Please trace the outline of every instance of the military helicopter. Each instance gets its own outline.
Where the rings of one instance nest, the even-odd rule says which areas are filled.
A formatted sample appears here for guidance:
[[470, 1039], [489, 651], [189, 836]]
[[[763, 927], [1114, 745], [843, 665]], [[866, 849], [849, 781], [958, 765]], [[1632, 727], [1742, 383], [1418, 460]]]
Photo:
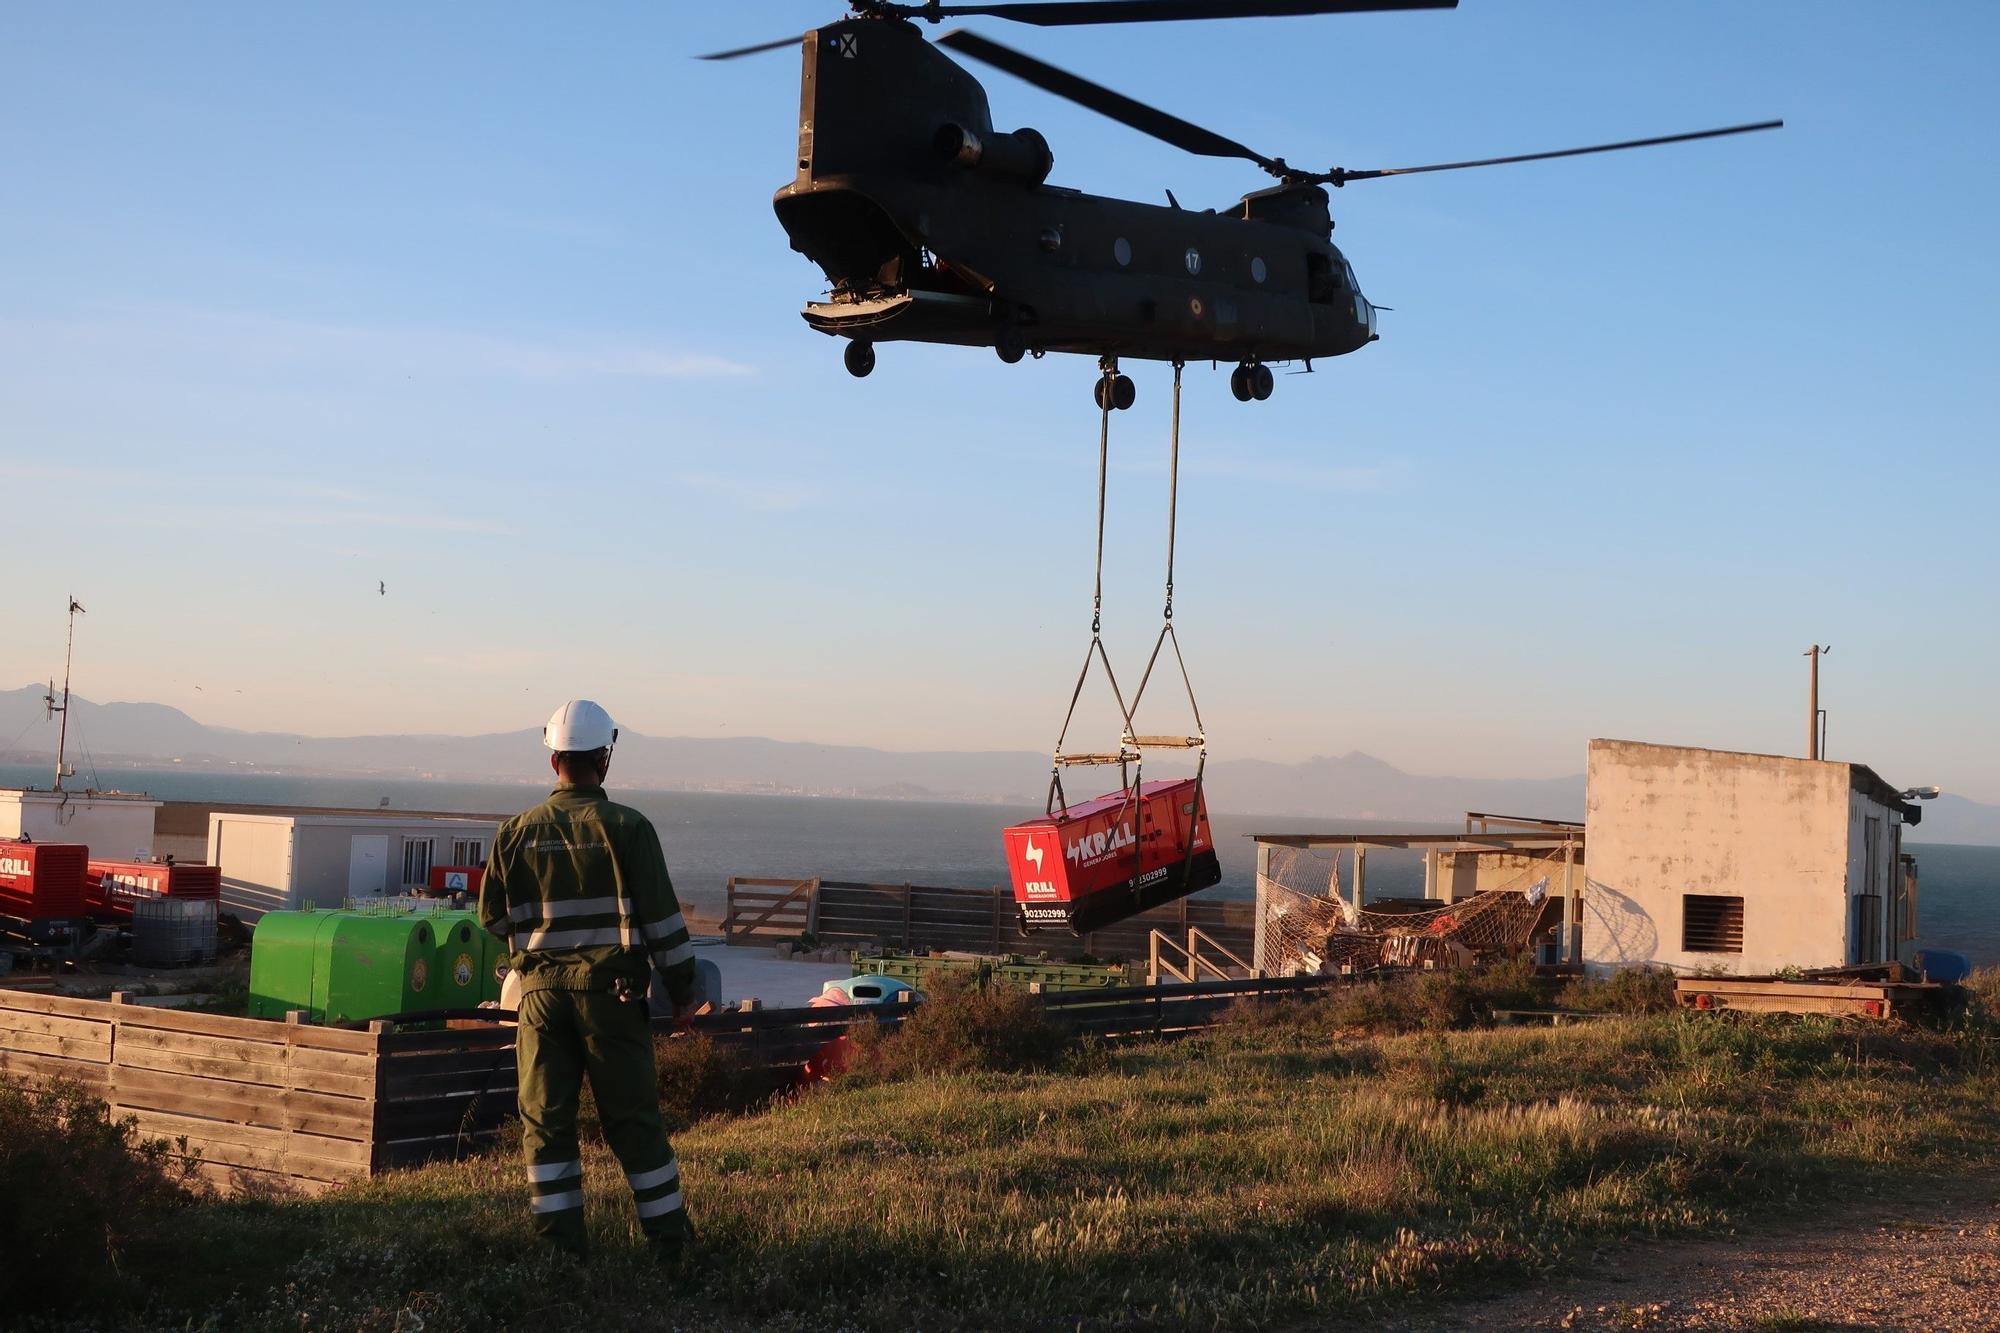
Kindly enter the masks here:
[[[1332, 236], [1327, 185], [1637, 148], [1778, 128], [1777, 121], [1494, 158], [1382, 169], [1301, 169], [969, 31], [953, 30], [927, 41], [918, 23], [976, 15], [1044, 26], [1454, 8], [1457, 0], [1083, 0], [956, 4], [855, 0], [848, 18], [792, 38], [704, 56], [717, 61], [802, 44], [800, 125], [794, 179], [776, 192], [773, 206], [794, 247], [823, 268], [832, 290], [801, 312], [812, 329], [846, 338], [845, 367], [858, 378], [874, 370], [877, 343], [902, 340], [993, 348], [1006, 364], [1055, 351], [1097, 356], [1104, 369], [1095, 389], [1102, 407], [1129, 408], [1136, 394], [1130, 378], [1115, 372], [1118, 358], [1235, 363], [1229, 385], [1238, 401], [1266, 400], [1274, 387], [1271, 365], [1345, 355], [1378, 339], [1377, 314]], [[996, 132], [983, 86], [945, 51], [992, 66], [1187, 152], [1248, 160], [1278, 181], [1220, 210], [1107, 198], [1047, 183], [1054, 157], [1044, 136], [1030, 128]]]

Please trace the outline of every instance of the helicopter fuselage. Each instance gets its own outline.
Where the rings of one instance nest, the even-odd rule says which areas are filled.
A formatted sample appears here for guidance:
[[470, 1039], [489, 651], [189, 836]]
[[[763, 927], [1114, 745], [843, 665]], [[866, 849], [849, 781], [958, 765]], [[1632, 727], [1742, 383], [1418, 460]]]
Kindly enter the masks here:
[[1039, 133], [995, 133], [982, 85], [907, 22], [857, 17], [805, 34], [797, 175], [773, 199], [792, 244], [824, 270], [832, 291], [802, 312], [815, 330], [868, 342], [905, 340], [999, 348], [1004, 356], [1055, 351], [1160, 360], [1258, 363], [1335, 356], [1357, 350], [1375, 338], [1375, 314], [1334, 243], [1325, 190], [1316, 185], [1282, 185], [1249, 195], [1225, 210], [1194, 210], [1098, 196], [1045, 183], [1052, 158]]

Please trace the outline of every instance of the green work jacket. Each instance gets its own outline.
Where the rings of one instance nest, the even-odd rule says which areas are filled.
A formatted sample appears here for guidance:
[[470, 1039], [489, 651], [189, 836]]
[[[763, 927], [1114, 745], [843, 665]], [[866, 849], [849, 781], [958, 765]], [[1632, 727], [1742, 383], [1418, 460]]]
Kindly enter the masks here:
[[486, 929], [509, 943], [511, 967], [522, 975], [523, 993], [548, 989], [609, 990], [622, 979], [644, 994], [653, 969], [660, 971], [672, 1000], [683, 1005], [691, 998], [694, 978], [693, 949], [653, 825], [640, 812], [608, 800], [601, 786], [559, 785], [545, 802], [504, 822], [496, 833], [479, 895], [479, 914]]

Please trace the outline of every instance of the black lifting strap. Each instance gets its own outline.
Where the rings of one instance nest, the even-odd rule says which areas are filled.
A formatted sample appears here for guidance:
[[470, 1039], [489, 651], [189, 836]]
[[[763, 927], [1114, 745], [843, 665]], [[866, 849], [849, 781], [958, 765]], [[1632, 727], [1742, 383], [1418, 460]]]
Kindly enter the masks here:
[[[1129, 712], [1125, 742], [1137, 749], [1147, 742], [1184, 745], [1198, 750], [1195, 797], [1190, 809], [1186, 841], [1187, 853], [1182, 870], [1183, 883], [1191, 871], [1195, 854], [1194, 839], [1199, 826], [1206, 758], [1205, 729], [1172, 619], [1176, 538], [1181, 389], [1183, 363], [1177, 360], [1173, 364], [1166, 575], [1163, 624]], [[1136, 715], [1163, 647], [1171, 641], [1194, 721], [1196, 734], [1190, 737], [1136, 737], [1131, 730], [1130, 717]]]
[[[1117, 372], [1115, 358], [1105, 357], [1101, 362], [1102, 386], [1100, 392], [1100, 438], [1098, 468], [1096, 545], [1090, 641], [1056, 745], [1046, 812], [1051, 816], [1068, 804], [1060, 776], [1064, 764], [1063, 745], [1094, 658], [1102, 664], [1124, 725], [1124, 736], [1131, 733], [1131, 710], [1126, 705], [1101, 638], [1102, 574], [1107, 490], [1109, 422], [1113, 396], [1110, 388]], [[1116, 756], [1077, 756], [1071, 761], [1119, 762], [1122, 777], [1129, 759], [1134, 758], [1122, 743]]]
[[1137, 742], [1130, 729], [1130, 718], [1136, 715], [1163, 647], [1171, 642], [1195, 723], [1196, 736], [1174, 739], [1187, 748], [1200, 748], [1205, 759], [1205, 730], [1173, 622], [1173, 604], [1177, 511], [1178, 471], [1182, 363], [1176, 360], [1174, 367], [1172, 402], [1165, 598], [1162, 627], [1128, 714], [1127, 742]]

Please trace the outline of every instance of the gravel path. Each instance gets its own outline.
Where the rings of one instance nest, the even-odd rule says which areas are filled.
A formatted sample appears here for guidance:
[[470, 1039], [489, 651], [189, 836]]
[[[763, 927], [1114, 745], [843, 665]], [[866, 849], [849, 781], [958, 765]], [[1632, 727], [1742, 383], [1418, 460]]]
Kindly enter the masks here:
[[1849, 1330], [1903, 1330], [1942, 1333], [2000, 1330], [2000, 1177], [1929, 1186], [1928, 1198], [1901, 1202], [1871, 1201], [1825, 1216], [1815, 1225], [1707, 1240], [1640, 1245], [1607, 1253], [1588, 1270], [1528, 1291], [1434, 1307], [1426, 1315], [1384, 1325], [1385, 1330], [1694, 1329], [1770, 1333]]

